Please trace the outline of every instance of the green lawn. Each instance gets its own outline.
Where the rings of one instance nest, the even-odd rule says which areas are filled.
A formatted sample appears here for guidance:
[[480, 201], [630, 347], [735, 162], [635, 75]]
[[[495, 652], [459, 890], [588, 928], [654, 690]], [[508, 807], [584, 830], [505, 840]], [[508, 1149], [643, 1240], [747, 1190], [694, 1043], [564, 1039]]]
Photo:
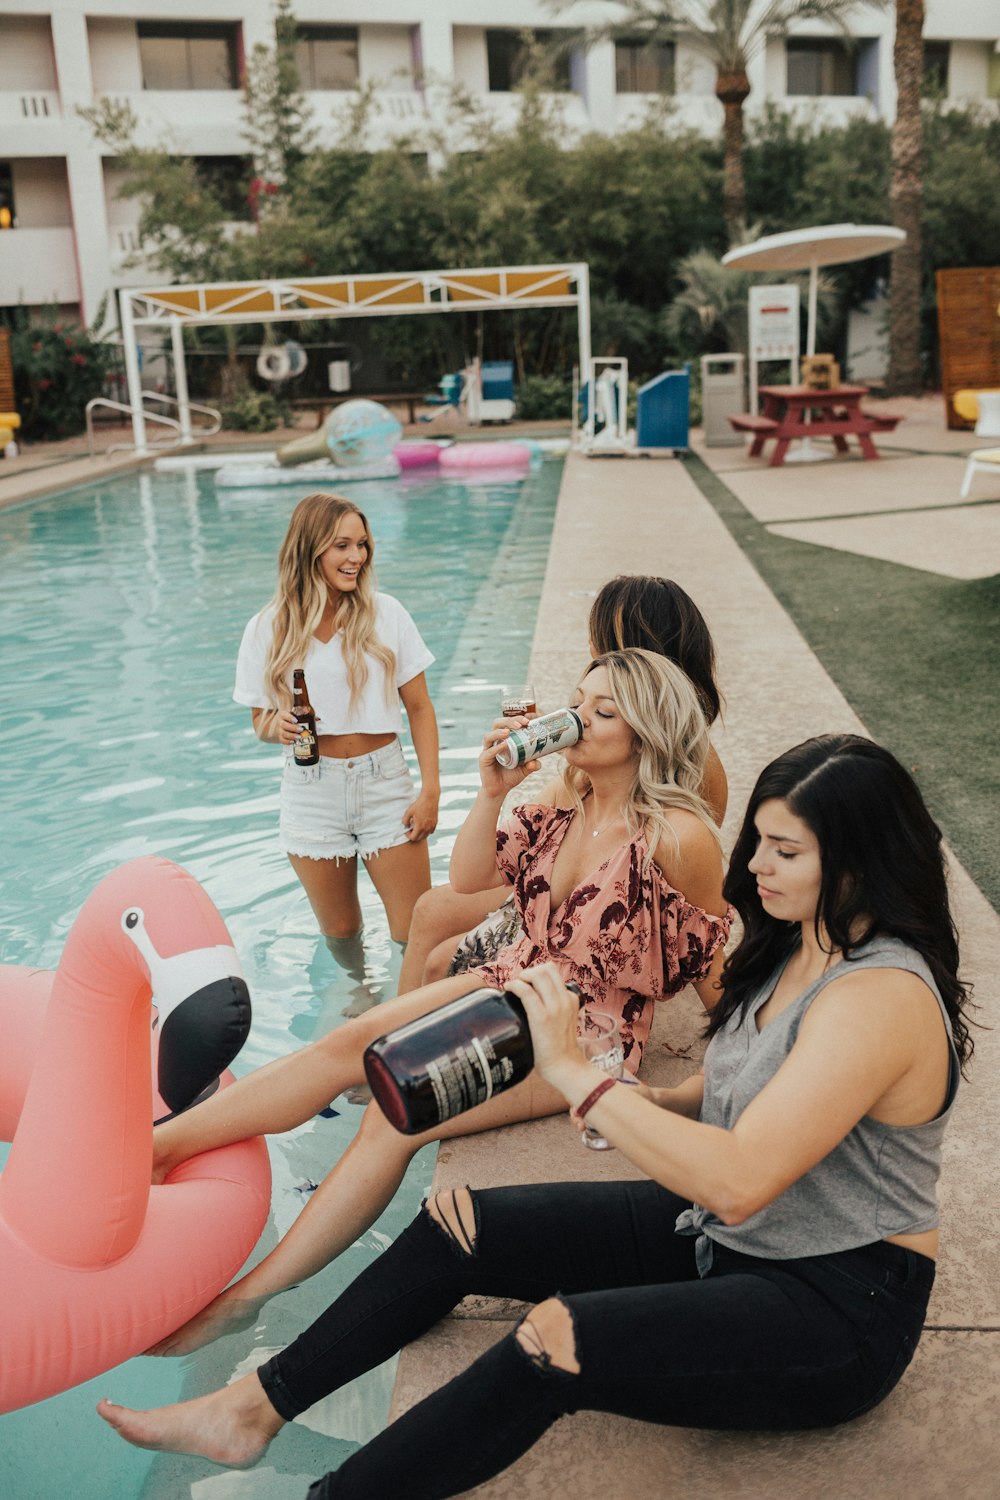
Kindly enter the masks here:
[[1000, 672], [1000, 576], [967, 582], [772, 535], [751, 515], [724, 482], [696, 455], [685, 459], [692, 476], [871, 733], [911, 768], [957, 856], [996, 908], [1000, 910], [1000, 716], [997, 711]]

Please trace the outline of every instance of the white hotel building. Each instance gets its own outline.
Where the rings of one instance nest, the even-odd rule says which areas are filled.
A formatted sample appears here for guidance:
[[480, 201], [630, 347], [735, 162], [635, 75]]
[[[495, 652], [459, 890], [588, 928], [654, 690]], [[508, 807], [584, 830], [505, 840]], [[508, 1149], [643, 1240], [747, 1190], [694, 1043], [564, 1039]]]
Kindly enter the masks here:
[[[47, 9], [35, 0], [0, 0], [0, 220], [13, 219], [10, 229], [0, 228], [0, 307], [60, 305], [92, 320], [105, 293], [120, 285], [148, 282], [148, 274], [121, 265], [136, 248], [137, 205], [119, 198], [120, 172], [77, 111], [106, 95], [129, 102], [138, 118], [141, 143], [196, 157], [223, 175], [239, 176], [245, 164], [240, 77], [244, 60], [258, 43], [274, 44], [271, 0], [63, 0]], [[592, 2], [557, 11], [533, 0], [352, 0], [295, 0], [294, 13], [301, 29], [300, 65], [322, 146], [336, 140], [335, 114], [367, 87], [374, 89], [373, 143], [404, 135], [418, 143], [422, 126], [442, 122], [450, 85], [460, 85], [500, 122], [511, 117], [523, 28], [545, 34], [614, 13], [617, 7]], [[852, 29], [859, 43], [848, 52], [834, 34], [805, 25], [788, 41], [773, 41], [751, 66], [750, 112], [770, 101], [839, 121], [857, 113], [892, 120], [895, 102], [892, 58], [894, 9], [860, 5]], [[560, 95], [568, 134], [621, 130], [642, 117], [657, 90], [673, 90], [676, 120], [714, 134], [722, 129], [711, 64], [681, 40], [653, 55], [628, 42], [604, 43], [568, 57]], [[949, 101], [1000, 101], [1000, 0], [927, 0], [926, 67]]]

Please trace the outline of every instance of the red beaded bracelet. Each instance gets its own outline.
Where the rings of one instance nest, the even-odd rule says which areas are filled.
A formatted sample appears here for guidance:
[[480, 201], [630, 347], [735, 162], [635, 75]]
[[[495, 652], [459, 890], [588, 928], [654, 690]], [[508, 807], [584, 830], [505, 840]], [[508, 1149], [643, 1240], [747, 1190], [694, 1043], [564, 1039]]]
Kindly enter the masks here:
[[573, 1111], [577, 1118], [582, 1121], [597, 1102], [618, 1080], [606, 1076], [596, 1086], [580, 1105]]

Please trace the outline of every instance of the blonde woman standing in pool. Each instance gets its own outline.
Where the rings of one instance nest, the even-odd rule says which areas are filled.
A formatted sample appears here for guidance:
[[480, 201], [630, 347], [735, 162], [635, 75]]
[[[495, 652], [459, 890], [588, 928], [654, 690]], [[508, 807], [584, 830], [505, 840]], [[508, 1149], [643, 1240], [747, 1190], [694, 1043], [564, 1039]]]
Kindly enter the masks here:
[[[426, 837], [436, 828], [439, 792], [437, 721], [423, 674], [433, 659], [408, 612], [391, 596], [377, 592], [373, 562], [374, 544], [366, 516], [351, 502], [334, 494], [314, 493], [296, 506], [279, 553], [278, 586], [272, 601], [246, 625], [239, 653], [234, 700], [250, 708], [257, 737], [286, 747], [280, 802], [280, 842], [305, 890], [324, 936], [339, 939], [355, 936], [363, 926], [356, 882], [359, 855], [384, 905], [392, 939], [405, 943], [414, 902], [431, 885]], [[300, 730], [291, 708], [292, 673], [304, 668], [316, 720], [319, 760], [315, 766], [297, 765], [291, 750]], [[399, 743], [404, 706], [421, 774], [421, 790], [417, 795]]]

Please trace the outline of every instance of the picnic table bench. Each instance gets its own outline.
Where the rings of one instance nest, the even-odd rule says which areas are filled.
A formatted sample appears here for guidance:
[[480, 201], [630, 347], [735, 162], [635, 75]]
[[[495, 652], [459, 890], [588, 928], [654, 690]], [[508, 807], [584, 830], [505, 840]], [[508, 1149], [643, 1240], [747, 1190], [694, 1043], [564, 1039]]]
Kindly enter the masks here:
[[749, 414], [730, 416], [729, 421], [735, 430], [752, 434], [749, 456], [759, 457], [767, 440], [776, 441], [769, 465], [778, 467], [784, 462], [790, 443], [797, 439], [830, 435], [838, 452], [849, 452], [847, 437], [856, 437], [864, 459], [877, 459], [879, 455], [871, 434], [892, 431], [901, 420], [899, 416], [862, 410], [860, 402], [869, 392], [868, 386], [844, 385], [823, 391], [804, 386], [762, 386], [759, 390], [765, 404], [761, 416]]

